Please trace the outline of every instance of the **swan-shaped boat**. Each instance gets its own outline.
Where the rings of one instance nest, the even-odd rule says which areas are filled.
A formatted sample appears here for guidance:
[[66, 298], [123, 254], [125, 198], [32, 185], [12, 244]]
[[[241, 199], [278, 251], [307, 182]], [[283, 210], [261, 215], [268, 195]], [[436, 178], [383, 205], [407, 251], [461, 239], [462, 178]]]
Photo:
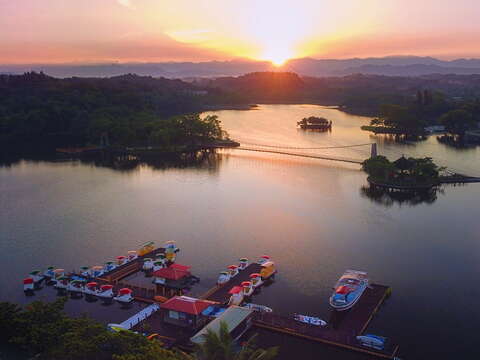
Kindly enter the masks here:
[[55, 268], [53, 266], [49, 266], [44, 272], [43, 274], [47, 282], [51, 281], [55, 276], [55, 271], [54, 273]]
[[145, 258], [144, 261], [142, 268], [145, 271], [149, 271], [153, 270], [154, 264], [153, 259], [149, 258]]
[[67, 286], [67, 291], [71, 292], [72, 293], [80, 294], [84, 292], [84, 288], [83, 283], [81, 280], [75, 279], [71, 281], [70, 281]]
[[228, 303], [229, 306], [234, 305], [239, 305], [243, 302], [244, 298], [243, 289], [241, 286], [234, 286], [229, 292], [230, 296], [231, 295], [229, 300]]
[[238, 266], [236, 265], [231, 265], [226, 268], [229, 270], [227, 270], [229, 273], [231, 278], [235, 277], [239, 273]]
[[85, 285], [84, 292], [87, 295], [94, 296], [98, 294], [98, 283], [96, 282], [90, 282]]
[[219, 277], [217, 281], [217, 285], [222, 285], [226, 283], [230, 280], [230, 273], [226, 271], [221, 271]]
[[250, 280], [252, 283], [253, 288], [256, 288], [262, 285], [263, 284], [263, 280], [262, 279], [261, 274], [257, 273], [253, 273], [249, 275], [250, 279]]
[[25, 293], [32, 293], [34, 290], [34, 280], [30, 277], [23, 279], [23, 288]]
[[347, 310], [354, 306], [368, 286], [368, 282], [367, 273], [365, 272], [353, 270], [347, 270], [340, 278], [337, 282], [334, 288], [334, 291], [330, 298], [330, 304], [335, 310], [340, 311]]
[[114, 298], [113, 289], [113, 285], [112, 285], [106, 284], [108, 285], [102, 285], [98, 291], [96, 295], [98, 297], [105, 301], [105, 302], [110, 301]]
[[261, 265], [262, 265], [266, 262], [270, 261], [270, 256], [266, 255], [262, 255], [258, 261], [256, 262]]
[[239, 259], [239, 264], [238, 268], [240, 272], [241, 271], [245, 269], [249, 264], [249, 260], [246, 258], [243, 258]]
[[113, 261], [109, 261], [105, 263], [104, 267], [104, 271], [105, 273], [109, 272], [113, 270], [117, 267], [115, 263]]
[[128, 261], [132, 261], [138, 258], [138, 254], [137, 251], [133, 250], [129, 251], [128, 250], [127, 255]]
[[131, 289], [127, 288], [122, 288], [121, 290], [120, 288], [118, 295], [113, 298], [115, 300], [121, 303], [126, 304], [131, 303], [134, 299], [132, 295], [133, 291]]
[[241, 285], [243, 289], [243, 293], [245, 297], [251, 296], [253, 293], [255, 289], [251, 281], [245, 281], [241, 283]]
[[40, 270], [34, 270], [29, 273], [29, 277], [33, 279], [34, 285], [36, 287], [43, 281], [44, 277]]
[[55, 283], [54, 286], [55, 288], [59, 290], [66, 290], [69, 283], [69, 278], [65, 276], [62, 276], [57, 278]]

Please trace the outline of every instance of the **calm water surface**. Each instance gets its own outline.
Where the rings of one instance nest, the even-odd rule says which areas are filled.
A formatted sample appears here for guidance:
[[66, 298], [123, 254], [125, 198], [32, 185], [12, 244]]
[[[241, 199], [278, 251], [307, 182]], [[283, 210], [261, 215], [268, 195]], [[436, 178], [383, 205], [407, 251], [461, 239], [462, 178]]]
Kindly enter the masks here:
[[[279, 274], [273, 285], [265, 289], [253, 300], [286, 315], [298, 312], [329, 319], [328, 299], [333, 283], [346, 268], [367, 270], [373, 281], [392, 286], [393, 294], [372, 322], [371, 332], [391, 337], [401, 345], [401, 358], [416, 359], [428, 358], [445, 359], [480, 355], [477, 343], [480, 287], [476, 286], [480, 269], [480, 222], [478, 218], [480, 184], [447, 188], [426, 202], [417, 199], [401, 202], [386, 198], [374, 200], [361, 191], [367, 180], [359, 166], [325, 161], [235, 150], [228, 150], [197, 167], [156, 169], [144, 164], [128, 172], [76, 162], [22, 161], [0, 168], [0, 253], [2, 257], [0, 276], [0, 299], [26, 303], [20, 281], [33, 268], [43, 268], [52, 264], [70, 270], [85, 264], [96, 265], [135, 248], [142, 242], [176, 240], [181, 250], [179, 262], [193, 266], [193, 272], [203, 279], [197, 293], [215, 282], [217, 273], [244, 256], [254, 259], [264, 253], [270, 254], [278, 264]], [[306, 147], [338, 146], [377, 142], [381, 153], [395, 159], [402, 154], [433, 157], [437, 162], [470, 175], [480, 175], [480, 152], [476, 148], [459, 151], [441, 144], [433, 137], [421, 143], [399, 145], [358, 130], [368, 119], [342, 113], [335, 109], [309, 105], [263, 105], [254, 111], [216, 111], [232, 138], [245, 143]], [[282, 360], [299, 353], [306, 358], [318, 357], [351, 359], [362, 358], [357, 355], [275, 335], [262, 334], [262, 340], [284, 344]], [[334, 121], [333, 131], [325, 133], [311, 133], [296, 130], [296, 121], [310, 115], [324, 116]], [[114, 306], [109, 312], [97, 310], [99, 306], [70, 301], [67, 307], [73, 312], [88, 311], [107, 322], [110, 315], [118, 320], [129, 315]], [[362, 159], [369, 155], [369, 146], [321, 151], [325, 154]]]

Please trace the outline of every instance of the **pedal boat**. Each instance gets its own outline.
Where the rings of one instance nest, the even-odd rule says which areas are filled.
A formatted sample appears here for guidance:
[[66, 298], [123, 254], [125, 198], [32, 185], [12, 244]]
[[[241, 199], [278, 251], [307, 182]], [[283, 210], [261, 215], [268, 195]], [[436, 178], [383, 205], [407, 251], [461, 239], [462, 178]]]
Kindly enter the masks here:
[[114, 298], [113, 289], [113, 285], [106, 284], [108, 285], [102, 285], [96, 295], [98, 297], [104, 301], [105, 302], [109, 302]]
[[91, 282], [87, 283], [84, 289], [84, 294], [87, 295], [92, 296], [96, 296], [98, 293], [98, 283], [96, 282]]
[[122, 288], [121, 290], [120, 288], [118, 295], [115, 297], [113, 299], [123, 304], [127, 304], [131, 303], [134, 299], [132, 295], [133, 291], [131, 289], [127, 288]]
[[56, 282], [53, 287], [59, 290], [66, 290], [69, 283], [69, 278], [65, 276], [61, 276], [56, 279]]
[[83, 283], [81, 280], [75, 279], [76, 280], [72, 280], [67, 286], [67, 291], [71, 292], [69, 293], [80, 294], [84, 292], [84, 288]]
[[241, 271], [245, 269], [249, 264], [249, 260], [246, 258], [243, 258], [239, 259], [239, 264], [238, 268], [240, 272]]
[[28, 293], [32, 294], [34, 291], [34, 280], [30, 277], [23, 279], [23, 285], [24, 291], [26, 294]]
[[241, 283], [241, 285], [243, 289], [243, 293], [245, 297], [251, 296], [253, 293], [255, 289], [251, 281], [245, 281]]
[[228, 282], [231, 278], [229, 272], [225, 271], [221, 271], [217, 281], [217, 285], [222, 285]]
[[46, 283], [48, 283], [54, 279], [55, 275], [54, 269], [56, 269], [52, 266], [49, 266], [44, 272], [44, 276], [46, 280]]
[[349, 309], [355, 305], [368, 286], [368, 280], [366, 272], [351, 270], [347, 270], [340, 278], [337, 282], [334, 288], [334, 291], [330, 298], [330, 304], [336, 311], [343, 311]]

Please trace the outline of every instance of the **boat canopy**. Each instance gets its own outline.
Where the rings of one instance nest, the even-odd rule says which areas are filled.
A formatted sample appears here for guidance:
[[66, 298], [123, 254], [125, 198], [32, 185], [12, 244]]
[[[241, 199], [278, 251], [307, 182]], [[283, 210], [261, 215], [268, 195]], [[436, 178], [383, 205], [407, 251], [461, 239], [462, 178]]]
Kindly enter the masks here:
[[26, 278], [23, 280], [23, 284], [31, 284], [33, 283], [33, 279], [31, 278]]
[[234, 286], [229, 292], [229, 294], [237, 294], [242, 292], [243, 290], [241, 286]]
[[122, 295], [131, 294], [133, 291], [131, 289], [127, 288], [123, 288], [119, 290], [119, 294]]
[[193, 343], [197, 344], [201, 344], [205, 342], [205, 336], [209, 330], [215, 332], [213, 333], [219, 334], [220, 328], [222, 322], [226, 324], [227, 328], [230, 333], [234, 330], [248, 318], [250, 317], [254, 310], [236, 306], [230, 306], [218, 317], [209, 323], [190, 339]]
[[237, 269], [239, 267], [236, 265], [230, 265], [226, 268], [233, 270]]
[[94, 266], [93, 265], [92, 270], [102, 270], [103, 268], [104, 267], [100, 266], [96, 265], [98, 266]]
[[339, 286], [336, 290], [336, 293], [339, 294], [347, 294], [353, 291], [353, 289], [352, 288], [348, 286], [342, 285], [343, 286]]
[[108, 285], [103, 285], [101, 286], [101, 290], [105, 291], [106, 290], [112, 289], [113, 287], [113, 285], [110, 285], [106, 284]]
[[248, 276], [251, 278], [261, 277], [262, 276], [258, 273], [253, 273]]
[[260, 266], [265, 267], [269, 267], [274, 266], [274, 262], [270, 261], [268, 261], [264, 263]]
[[36, 275], [40, 273], [40, 270], [34, 270], [29, 273], [32, 275]]
[[250, 286], [253, 284], [249, 281], [244, 281], [240, 284], [243, 286]]
[[56, 274], [61, 273], [65, 272], [65, 270], [63, 269], [56, 269], [55, 268], [54, 273], [58, 273]]
[[117, 256], [116, 259], [121, 260], [125, 259], [126, 257], [122, 255], [123, 256]]
[[96, 282], [90, 282], [85, 285], [88, 287], [94, 287], [98, 285], [98, 283]]

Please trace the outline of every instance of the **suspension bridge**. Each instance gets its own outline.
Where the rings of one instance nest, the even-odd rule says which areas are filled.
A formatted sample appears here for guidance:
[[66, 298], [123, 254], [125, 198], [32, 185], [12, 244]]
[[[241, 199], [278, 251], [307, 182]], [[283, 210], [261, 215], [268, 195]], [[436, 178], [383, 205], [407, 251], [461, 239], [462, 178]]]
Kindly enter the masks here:
[[348, 145], [329, 146], [319, 147], [300, 147], [280, 145], [261, 144], [255, 143], [242, 142], [235, 150], [251, 151], [256, 152], [268, 153], [284, 155], [300, 157], [350, 163], [357, 164], [361, 164], [365, 159], [345, 157], [334, 154], [320, 154], [316, 151], [325, 151], [339, 149], [365, 148], [370, 147], [370, 156], [376, 156], [377, 152], [376, 147], [376, 143], [368, 143]]

